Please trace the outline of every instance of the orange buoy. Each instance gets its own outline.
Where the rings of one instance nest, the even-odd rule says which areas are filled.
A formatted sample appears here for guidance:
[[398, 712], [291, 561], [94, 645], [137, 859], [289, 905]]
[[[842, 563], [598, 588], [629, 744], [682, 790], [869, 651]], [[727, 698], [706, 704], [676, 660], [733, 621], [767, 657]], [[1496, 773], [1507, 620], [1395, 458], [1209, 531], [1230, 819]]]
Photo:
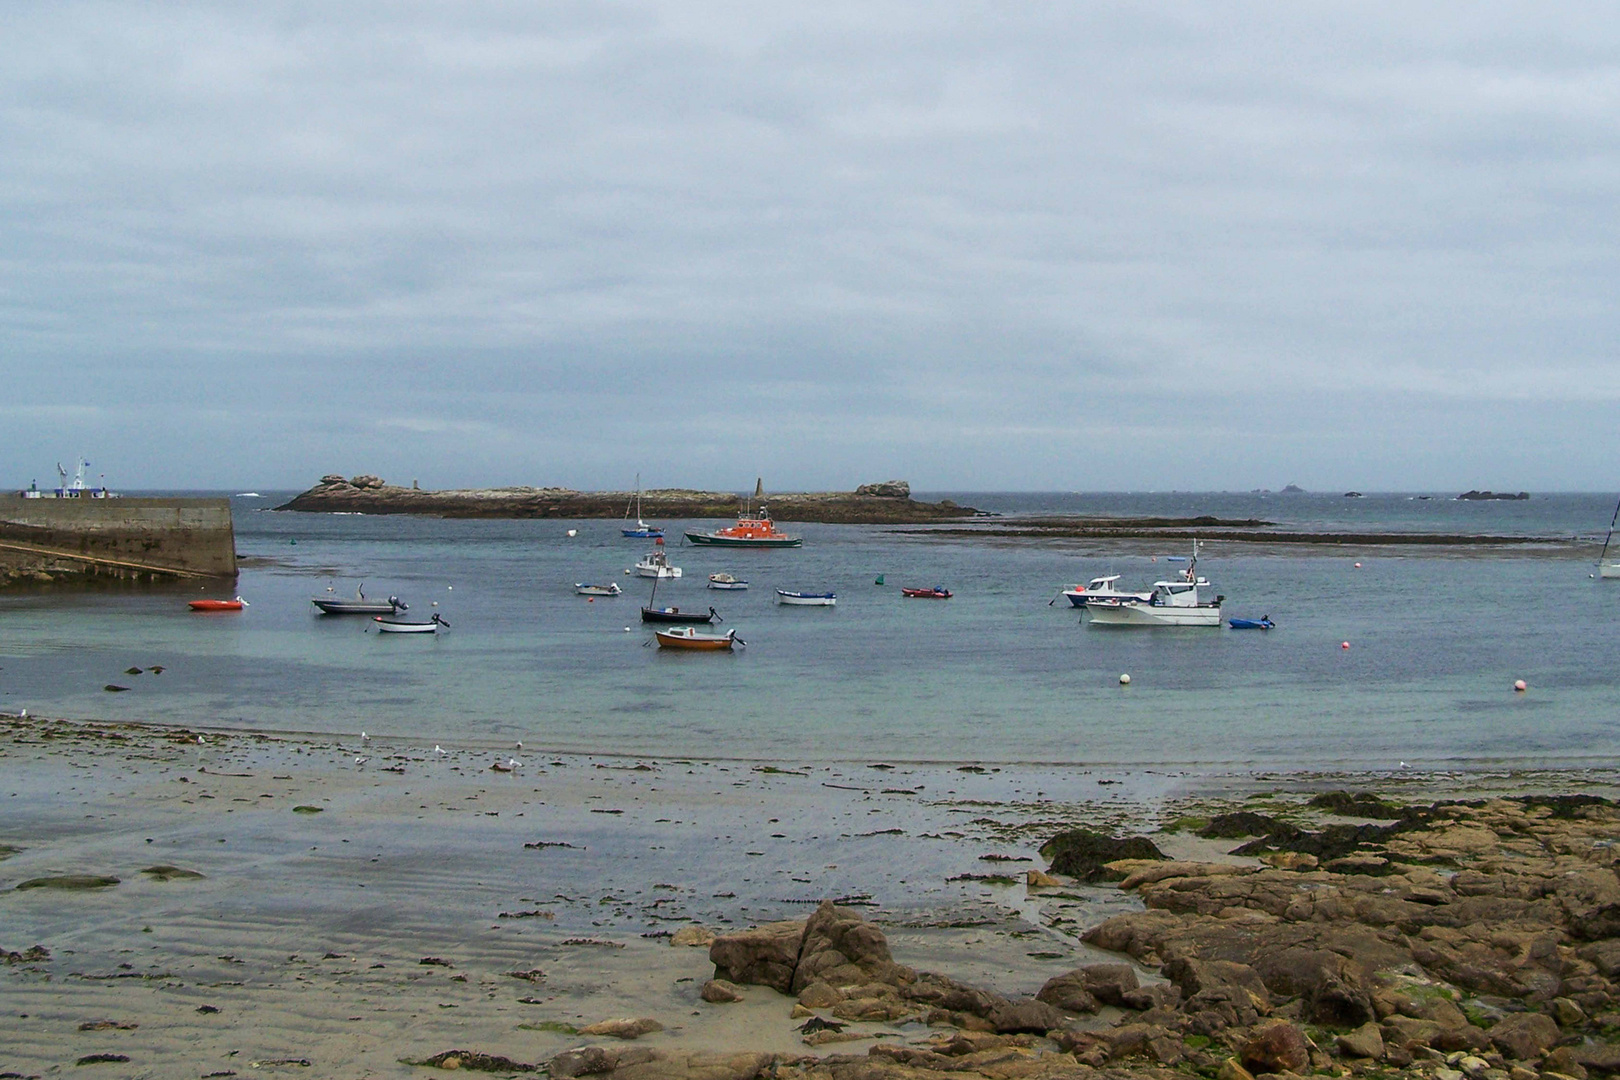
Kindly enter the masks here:
[[1517, 692], [1525, 692], [1527, 689], [1527, 683], [1524, 679], [1515, 680], [1514, 689]]
[[1341, 650], [1347, 650], [1351, 647], [1349, 641], [1345, 641], [1341, 643]]

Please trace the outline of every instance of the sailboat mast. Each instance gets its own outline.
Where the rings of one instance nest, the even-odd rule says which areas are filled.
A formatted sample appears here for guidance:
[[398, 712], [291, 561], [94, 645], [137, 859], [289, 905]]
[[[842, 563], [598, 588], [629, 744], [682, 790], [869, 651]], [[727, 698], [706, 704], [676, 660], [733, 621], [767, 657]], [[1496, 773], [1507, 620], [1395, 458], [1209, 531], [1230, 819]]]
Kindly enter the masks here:
[[1618, 502], [1609, 527], [1605, 542], [1598, 561], [1598, 566], [1601, 568], [1607, 552], [1610, 546], [1617, 522], [1620, 522], [1620, 502]]

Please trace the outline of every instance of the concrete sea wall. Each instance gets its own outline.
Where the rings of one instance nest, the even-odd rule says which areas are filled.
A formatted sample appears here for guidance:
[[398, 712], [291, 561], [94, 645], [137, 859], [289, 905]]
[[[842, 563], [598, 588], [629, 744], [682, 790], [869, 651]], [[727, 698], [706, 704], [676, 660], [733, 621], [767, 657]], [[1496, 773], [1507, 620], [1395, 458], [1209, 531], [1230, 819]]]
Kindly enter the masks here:
[[188, 578], [235, 578], [237, 568], [230, 502], [223, 498], [28, 499], [17, 495], [0, 496], [0, 583], [37, 582], [99, 578], [130, 581], [169, 581]]

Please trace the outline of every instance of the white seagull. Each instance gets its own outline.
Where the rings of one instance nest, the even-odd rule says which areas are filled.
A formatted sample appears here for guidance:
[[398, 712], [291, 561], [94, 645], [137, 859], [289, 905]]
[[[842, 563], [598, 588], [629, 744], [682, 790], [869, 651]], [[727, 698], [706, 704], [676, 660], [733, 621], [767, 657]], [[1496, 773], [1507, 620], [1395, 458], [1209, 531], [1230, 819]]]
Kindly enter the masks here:
[[438, 755], [446, 755], [448, 752], [443, 749], [440, 745], [436, 744], [434, 748], [433, 752]]

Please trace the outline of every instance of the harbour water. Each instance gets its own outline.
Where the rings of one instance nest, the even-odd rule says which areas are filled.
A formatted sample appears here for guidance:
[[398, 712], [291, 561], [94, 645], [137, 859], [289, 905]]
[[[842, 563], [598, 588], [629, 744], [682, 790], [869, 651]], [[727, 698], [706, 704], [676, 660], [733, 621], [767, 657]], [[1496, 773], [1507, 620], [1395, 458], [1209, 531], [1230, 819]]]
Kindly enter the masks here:
[[[1210, 543], [1199, 564], [1234, 616], [1272, 616], [1274, 631], [1094, 629], [1054, 594], [1064, 585], [1106, 572], [1143, 585], [1173, 570], [1177, 547], [1143, 542], [1077, 545], [935, 538], [890, 526], [792, 525], [806, 540], [801, 550], [731, 552], [680, 545], [681, 522], [665, 522], [682, 580], [660, 584], [659, 601], [719, 612], [749, 645], [733, 655], [671, 655], [654, 648], [637, 614], [651, 583], [625, 574], [648, 543], [619, 537], [619, 521], [488, 521], [275, 513], [273, 494], [235, 501], [238, 550], [247, 558], [237, 589], [252, 605], [240, 615], [194, 616], [184, 606], [196, 588], [25, 593], [0, 597], [0, 709], [50, 715], [250, 729], [384, 734], [433, 742], [524, 743], [553, 750], [811, 763], [884, 761], [1170, 767], [1203, 772], [1547, 767], [1608, 764], [1620, 750], [1620, 583], [1595, 580], [1582, 559], [1551, 551], [1289, 548]], [[1612, 496], [1543, 496], [1524, 502], [1457, 503], [1448, 496], [1097, 495], [938, 493], [1001, 514], [1099, 513], [1260, 518], [1298, 529], [1486, 533], [1603, 539]], [[318, 616], [309, 599], [329, 588], [348, 596], [362, 580], [370, 596], [400, 595], [418, 616], [437, 610], [452, 628], [433, 637], [376, 635], [365, 620]], [[773, 588], [838, 591], [836, 609], [777, 607]], [[590, 601], [574, 595], [574, 581], [619, 581], [624, 596]], [[706, 575], [724, 569], [753, 583], [745, 593], [706, 591]], [[951, 601], [902, 600], [900, 585], [950, 587]]]

